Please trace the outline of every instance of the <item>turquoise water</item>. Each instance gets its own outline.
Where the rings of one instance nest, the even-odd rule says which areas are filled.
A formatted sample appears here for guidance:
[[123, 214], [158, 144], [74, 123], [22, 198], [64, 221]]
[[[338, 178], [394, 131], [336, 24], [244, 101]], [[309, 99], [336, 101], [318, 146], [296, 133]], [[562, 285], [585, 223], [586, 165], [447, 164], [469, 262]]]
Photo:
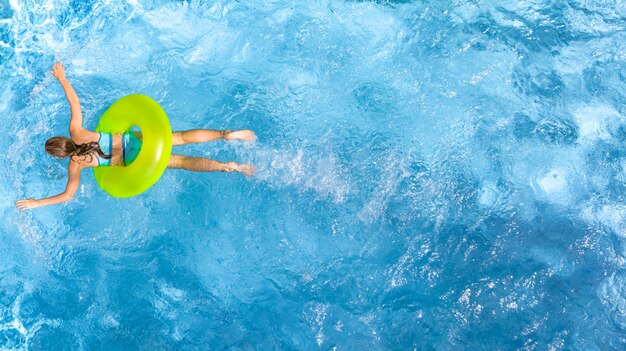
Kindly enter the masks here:
[[[626, 4], [622, 1], [418, 1], [92, 1], [0, 0], [0, 173], [0, 350], [620, 350], [626, 348], [626, 145]], [[85, 127], [95, 128], [100, 114], [119, 97], [140, 92], [156, 99], [169, 115], [174, 131], [194, 128], [253, 129], [259, 138], [251, 143], [221, 142], [177, 148], [173, 152], [255, 164], [259, 172], [251, 179], [235, 174], [201, 174], [169, 170], [150, 191], [132, 199], [114, 199], [99, 190], [90, 171], [84, 171], [76, 198], [70, 203], [20, 213], [13, 208], [16, 199], [49, 197], [64, 190], [67, 165], [46, 155], [42, 146], [48, 137], [68, 132], [69, 108], [59, 84], [46, 72], [55, 60], [62, 60], [82, 102]]]

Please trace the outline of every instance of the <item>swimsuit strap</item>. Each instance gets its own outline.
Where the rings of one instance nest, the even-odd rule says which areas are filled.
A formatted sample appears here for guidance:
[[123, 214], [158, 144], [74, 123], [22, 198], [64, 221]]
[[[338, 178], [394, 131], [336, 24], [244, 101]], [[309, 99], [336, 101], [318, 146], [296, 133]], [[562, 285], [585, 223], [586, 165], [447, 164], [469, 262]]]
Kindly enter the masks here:
[[[102, 152], [106, 155], [111, 155], [112, 151], [112, 134], [103, 132], [100, 132], [99, 135], [98, 144]], [[100, 156], [98, 153], [95, 153], [96, 158], [98, 161], [98, 166], [110, 166], [111, 160]]]

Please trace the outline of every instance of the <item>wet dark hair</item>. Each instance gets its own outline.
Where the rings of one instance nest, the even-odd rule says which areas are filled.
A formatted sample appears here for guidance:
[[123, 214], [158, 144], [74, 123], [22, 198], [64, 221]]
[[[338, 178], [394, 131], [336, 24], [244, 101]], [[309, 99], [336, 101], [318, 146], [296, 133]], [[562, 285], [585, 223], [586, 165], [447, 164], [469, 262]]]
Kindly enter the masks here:
[[55, 157], [59, 158], [72, 157], [77, 156], [82, 158], [76, 162], [80, 163], [90, 157], [88, 162], [92, 162], [95, 153], [106, 159], [110, 159], [112, 155], [105, 155], [97, 142], [93, 142], [82, 144], [76, 144], [69, 138], [61, 136], [56, 136], [47, 140], [45, 144], [46, 152]]

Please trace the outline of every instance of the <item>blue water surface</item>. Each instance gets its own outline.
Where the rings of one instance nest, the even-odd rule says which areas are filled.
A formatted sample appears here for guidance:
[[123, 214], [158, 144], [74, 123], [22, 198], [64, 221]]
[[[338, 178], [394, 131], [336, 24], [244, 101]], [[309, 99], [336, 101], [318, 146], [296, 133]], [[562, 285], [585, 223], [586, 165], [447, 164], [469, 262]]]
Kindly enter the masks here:
[[[318, 1], [0, 0], [0, 217], [0, 350], [624, 350], [626, 341], [626, 1], [510, 1]], [[16, 199], [48, 197], [64, 191], [67, 165], [45, 154], [43, 144], [52, 135], [67, 135], [69, 108], [60, 85], [47, 72], [55, 60], [62, 60], [81, 100], [85, 127], [94, 129], [105, 108], [122, 96], [139, 92], [155, 98], [168, 113], [173, 128], [253, 129], [259, 138], [252, 143], [222, 141], [174, 148], [175, 153], [255, 164], [259, 172], [250, 179], [238, 174], [202, 173], [169, 170], [151, 190], [131, 199], [115, 199], [100, 190], [89, 170], [84, 172], [74, 201], [21, 213], [13, 208]]]

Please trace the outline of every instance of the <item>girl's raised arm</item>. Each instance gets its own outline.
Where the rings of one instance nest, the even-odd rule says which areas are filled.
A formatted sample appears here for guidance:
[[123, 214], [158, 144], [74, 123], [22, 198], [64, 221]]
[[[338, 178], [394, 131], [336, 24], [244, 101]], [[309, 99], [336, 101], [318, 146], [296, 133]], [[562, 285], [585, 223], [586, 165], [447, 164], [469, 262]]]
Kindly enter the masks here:
[[53, 76], [57, 78], [63, 88], [71, 109], [71, 118], [69, 128], [70, 135], [74, 138], [79, 138], [79, 135], [83, 132], [82, 121], [82, 116], [79, 99], [75, 91], [65, 76], [65, 69], [61, 62], [57, 62], [52, 68], [50, 72]]

